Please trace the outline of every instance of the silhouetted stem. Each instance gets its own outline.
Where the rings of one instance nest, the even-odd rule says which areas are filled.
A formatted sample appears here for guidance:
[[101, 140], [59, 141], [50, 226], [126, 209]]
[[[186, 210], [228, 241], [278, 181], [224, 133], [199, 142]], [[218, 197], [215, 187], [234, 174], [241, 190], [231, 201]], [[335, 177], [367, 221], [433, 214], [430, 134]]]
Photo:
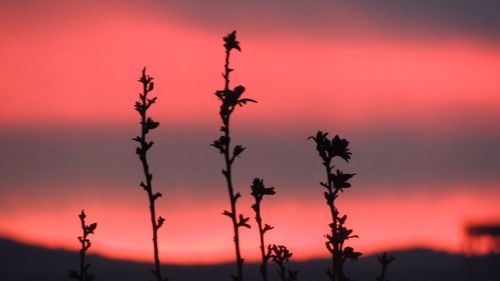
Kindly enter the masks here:
[[[143, 84], [143, 92], [140, 96], [140, 108], [136, 110], [140, 113], [141, 119], [141, 136], [133, 140], [139, 141], [140, 149], [137, 153], [142, 164], [145, 178], [145, 183], [142, 181], [140, 186], [147, 192], [149, 202], [150, 218], [152, 226], [154, 258], [154, 267], [153, 274], [155, 275], [156, 281], [162, 281], [167, 280], [162, 278], [160, 269], [161, 265], [159, 256], [158, 243], [158, 230], [162, 225], [164, 220], [161, 216], [157, 218], [156, 214], [155, 203], [156, 199], [162, 194], [153, 192], [152, 181], [152, 175], [148, 164], [147, 153], [153, 144], [153, 143], [147, 141], [147, 135], [150, 130], [155, 128], [160, 123], [153, 122], [147, 115], [148, 108], [155, 102], [156, 98], [152, 99], [148, 99], [148, 94], [153, 88], [152, 77], [146, 76], [144, 68], [143, 75], [139, 81]], [[155, 127], [151, 127], [151, 123], [156, 123]]]
[[260, 246], [262, 262], [260, 270], [263, 280], [263, 281], [267, 281], [268, 280], [267, 271], [267, 264], [268, 258], [267, 258], [265, 245], [264, 238], [264, 231], [262, 225], [262, 220], [260, 214], [260, 207], [258, 212], [257, 210], [256, 213], [256, 219], [258, 226], [259, 230]]
[[328, 269], [327, 274], [332, 281], [347, 281], [348, 279], [345, 275], [343, 267], [345, 261], [348, 259], [356, 260], [362, 253], [357, 252], [351, 247], [344, 248], [344, 243], [347, 239], [358, 237], [352, 234], [352, 230], [345, 227], [346, 215], [340, 216], [338, 210], [335, 205], [335, 201], [339, 195], [339, 191], [351, 187], [351, 184], [347, 181], [356, 174], [344, 173], [338, 169], [334, 174], [332, 171], [334, 167], [332, 160], [335, 156], [348, 161], [351, 154], [348, 147], [349, 142], [345, 139], [341, 139], [338, 135], [331, 139], [327, 137], [328, 133], [324, 133], [318, 130], [316, 136], [309, 137], [316, 142], [316, 148], [323, 162], [321, 163], [325, 166], [326, 178], [326, 182], [320, 182], [321, 185], [327, 189], [324, 195], [332, 217], [332, 222], [330, 225], [331, 232], [326, 235], [327, 241], [326, 246], [332, 257], [330, 270]]
[[83, 239], [80, 239], [81, 246], [80, 255], [80, 265], [79, 280], [81, 281], [85, 281], [86, 277], [88, 273], [85, 266], [86, 252], [89, 247], [87, 244], [88, 239], [87, 238], [88, 234], [85, 230], [85, 223], [84, 219], [81, 219], [82, 229], [82, 235]]
[[[330, 277], [332, 281], [335, 281], [336, 279], [338, 268], [338, 264], [337, 260], [339, 256], [338, 253], [341, 253], [338, 243], [333, 243], [333, 248], [334, 252], [331, 258], [332, 265], [331, 270], [331, 275]], [[332, 204], [328, 203], [330, 210], [332, 219], [332, 223], [331, 232], [332, 237], [336, 235], [337, 231], [337, 219], [336, 208], [332, 199]], [[325, 163], [327, 181], [328, 185], [327, 190], [329, 194], [332, 198], [336, 196], [336, 192], [333, 187], [331, 181], [329, 180], [329, 176], [333, 168], [330, 162]]]
[[91, 281], [95, 278], [88, 272], [90, 264], [86, 264], [86, 254], [87, 250], [91, 247], [91, 243], [88, 237], [89, 234], [93, 234], [97, 226], [97, 223], [93, 223], [89, 225], [86, 225], [85, 222], [86, 215], [83, 209], [79, 216], [81, 224], [82, 231], [82, 235], [78, 237], [78, 241], [79, 241], [81, 245], [80, 254], [80, 267], [78, 272], [71, 270], [69, 272], [69, 277], [76, 280], [81, 281]]
[[[236, 280], [241, 281], [243, 280], [243, 260], [241, 256], [239, 238], [239, 227], [237, 219], [238, 217], [236, 206], [236, 202], [237, 198], [235, 196], [232, 180], [232, 162], [230, 153], [231, 153], [230, 122], [230, 118], [231, 114], [227, 114], [226, 117], [223, 117], [223, 123], [225, 128], [224, 135], [227, 141], [226, 150], [225, 148], [224, 154], [226, 173], [224, 174], [226, 179], [231, 207], [231, 212], [232, 214], [231, 219], [233, 224], [235, 251], [236, 257], [237, 271]], [[224, 90], [227, 91], [229, 90], [229, 76], [231, 71], [229, 67], [230, 50], [226, 50], [225, 66], [225, 86]]]

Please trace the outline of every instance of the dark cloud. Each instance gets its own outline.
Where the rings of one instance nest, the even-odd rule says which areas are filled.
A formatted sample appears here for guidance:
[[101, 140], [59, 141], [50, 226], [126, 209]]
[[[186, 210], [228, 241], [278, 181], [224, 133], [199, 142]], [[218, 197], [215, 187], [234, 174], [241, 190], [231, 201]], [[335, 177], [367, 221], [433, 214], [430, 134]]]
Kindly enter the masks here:
[[478, 36], [498, 40], [500, 35], [500, 2], [495, 0], [480, 0], [476, 1], [464, 0], [405, 0], [383, 0], [377, 1], [367, 0], [345, 1], [323, 0], [312, 1], [294, 0], [246, 1], [219, 0], [208, 3], [202, 0], [192, 0], [188, 1], [153, 1], [174, 16], [179, 15], [188, 21], [201, 23], [205, 26], [212, 26], [241, 29], [247, 32], [255, 31], [260, 32], [263, 36], [268, 35], [266, 31], [273, 33], [280, 31], [288, 33], [299, 32], [307, 34], [323, 34], [335, 32], [339, 35], [345, 35], [354, 32], [369, 32], [378, 31], [395, 34], [402, 36], [413, 36], [416, 31], [422, 35], [440, 36], [453, 36], [457, 34], [469, 35], [474, 37]]
[[[461, 134], [425, 135], [394, 129], [382, 129], [373, 134], [368, 131], [356, 131], [343, 136], [351, 141], [353, 156], [352, 164], [339, 166], [347, 171], [359, 173], [354, 182], [358, 191], [366, 191], [373, 187], [389, 191], [395, 188], [408, 193], [415, 187], [432, 189], [437, 187], [472, 186], [488, 185], [499, 181], [500, 159], [500, 132], [484, 132], [476, 133], [471, 131]], [[139, 163], [134, 153], [134, 144], [131, 140], [135, 130], [76, 129], [48, 129], [35, 132], [3, 129], [0, 138], [0, 152], [3, 159], [0, 163], [0, 193], [7, 188], [21, 186], [25, 188], [95, 186], [97, 191], [103, 187], [120, 188], [135, 186], [141, 179]], [[300, 192], [297, 188], [316, 185], [323, 176], [322, 168], [313, 143], [306, 138], [314, 132], [279, 133], [269, 134], [252, 127], [252, 134], [239, 133], [235, 136], [236, 142], [243, 144], [249, 148], [236, 163], [235, 170], [239, 185], [248, 185], [254, 176], [263, 177], [269, 183], [286, 189], [293, 193]], [[204, 195], [213, 193], [212, 188], [223, 184], [221, 175], [222, 157], [209, 145], [218, 132], [195, 129], [164, 129], [161, 134], [154, 135], [156, 146], [152, 149], [151, 163], [158, 185], [180, 187], [186, 192], [199, 192]]]
[[226, 32], [232, 29], [238, 29], [248, 34], [253, 33], [263, 37], [269, 36], [273, 37], [285, 33], [300, 34], [304, 36], [320, 36], [326, 38], [353, 36], [360, 32], [364, 34], [369, 33], [378, 36], [382, 33], [412, 38], [417, 32], [420, 36], [436, 38], [459, 36], [479, 37], [483, 39], [500, 40], [500, 1], [494, 0], [358, 0], [351, 1], [327, 0], [306, 1], [302, 0], [256, 0], [252, 1], [236, 0], [213, 0], [208, 2], [203, 0], [170, 1], [158, 0], [140, 1], [136, 0], [118, 1], [89, 1], [77, 3], [59, 0], [46, 1], [38, 0], [27, 1], [7, 1], [0, 12], [4, 18], [24, 22], [35, 21], [42, 23], [50, 18], [64, 18], [68, 21], [85, 21], [90, 18], [94, 21], [100, 19], [112, 18], [120, 14], [141, 13], [150, 16], [160, 16], [167, 20], [174, 18], [179, 19], [189, 24], [195, 24], [203, 27], [216, 29], [217, 33]]

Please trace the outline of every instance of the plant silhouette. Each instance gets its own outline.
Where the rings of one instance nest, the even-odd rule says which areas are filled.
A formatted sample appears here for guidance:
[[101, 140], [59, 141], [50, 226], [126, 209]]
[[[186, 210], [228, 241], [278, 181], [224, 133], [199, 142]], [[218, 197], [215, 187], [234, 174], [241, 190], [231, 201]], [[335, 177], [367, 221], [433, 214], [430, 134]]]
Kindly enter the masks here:
[[93, 223], [88, 226], [85, 222], [86, 215], [83, 209], [79, 216], [81, 224], [82, 232], [82, 236], [78, 236], [78, 240], [81, 244], [80, 255], [80, 267], [79, 272], [72, 270], [69, 271], [69, 277], [81, 281], [89, 281], [94, 280], [94, 276], [89, 273], [90, 264], [86, 262], [86, 254], [87, 250], [91, 247], [91, 243], [89, 239], [88, 240], [88, 235], [93, 234], [97, 227], [97, 223]]
[[346, 240], [357, 237], [357, 235], [352, 235], [353, 231], [345, 226], [347, 215], [340, 216], [339, 211], [335, 205], [335, 201], [344, 189], [350, 188], [351, 184], [348, 181], [356, 174], [345, 174], [338, 169], [333, 173], [334, 166], [332, 162], [334, 157], [338, 157], [348, 162], [351, 156], [348, 146], [349, 142], [345, 139], [340, 138], [337, 134], [332, 140], [328, 139], [328, 134], [318, 130], [315, 136], [308, 137], [315, 141], [317, 150], [326, 171], [326, 182], [320, 182], [320, 185], [327, 189], [324, 194], [327, 204], [330, 208], [332, 218], [332, 222], [329, 226], [332, 232], [324, 236], [327, 238], [326, 247], [330, 253], [332, 258], [332, 263], [331, 268], [327, 270], [327, 274], [332, 281], [348, 281], [343, 268], [345, 261], [348, 259], [356, 260], [362, 254], [356, 251], [351, 247], [343, 247]]
[[385, 277], [388, 265], [395, 259], [393, 256], [389, 255], [388, 256], [386, 252], [384, 252], [383, 255], [378, 258], [378, 259], [381, 264], [381, 272], [380, 276], [375, 279], [378, 281], [388, 281]]
[[236, 39], [236, 31], [234, 31], [223, 38], [226, 52], [223, 77], [224, 79], [224, 90], [217, 90], [215, 94], [221, 102], [219, 113], [222, 121], [222, 125], [220, 129], [222, 133], [220, 137], [211, 144], [224, 156], [225, 168], [221, 171], [226, 180], [231, 207], [231, 211], [226, 210], [222, 213], [231, 219], [233, 226], [237, 271], [236, 275], [231, 275], [234, 281], [243, 281], [243, 260], [240, 250], [240, 245], [239, 228], [244, 227], [251, 228], [248, 223], [249, 218], [237, 213], [236, 203], [241, 194], [234, 189], [232, 177], [232, 165], [236, 158], [241, 155], [246, 148], [238, 144], [231, 149], [230, 121], [231, 115], [237, 106], [242, 106], [249, 102], [257, 102], [254, 100], [241, 97], [246, 88], [240, 85], [235, 87], [234, 89], [230, 89], [230, 73], [234, 70], [229, 67], [231, 50], [235, 49], [241, 51], [239, 43]]
[[157, 217], [156, 212], [155, 203], [158, 198], [162, 196], [161, 193], [153, 191], [152, 181], [153, 177], [149, 167], [147, 153], [154, 143], [147, 140], [148, 133], [159, 126], [159, 122], [157, 122], [147, 115], [148, 108], [156, 102], [157, 97], [148, 98], [148, 95], [154, 88], [153, 78], [146, 74], [146, 69], [145, 67], [139, 80], [143, 87], [142, 93], [139, 94], [139, 101], [136, 101], [135, 106], [136, 111], [140, 114], [141, 135], [132, 139], [140, 144], [136, 149], [136, 153], [139, 157], [142, 164], [145, 180], [140, 183], [140, 185], [146, 192], [148, 197], [153, 236], [154, 269], [152, 271], [155, 277], [156, 281], [164, 281], [168, 278], [162, 278], [160, 267], [159, 251], [158, 246], [158, 231], [163, 224], [165, 220], [162, 216]]
[[293, 281], [297, 280], [297, 277], [299, 272], [295, 270], [287, 269], [286, 264], [293, 255], [285, 246], [281, 245], [273, 245], [268, 247], [269, 254], [273, 262], [277, 264], [278, 268], [278, 272], [279, 278], [283, 281]]
[[255, 200], [255, 202], [252, 206], [252, 208], [255, 212], [256, 216], [255, 217], [258, 227], [259, 232], [260, 246], [261, 256], [262, 262], [259, 269], [262, 277], [263, 281], [268, 281], [267, 266], [268, 262], [271, 257], [271, 252], [269, 251], [266, 252], [266, 248], [264, 238], [264, 234], [268, 231], [272, 230], [274, 228], [266, 223], [263, 227], [261, 212], [261, 203], [265, 195], [275, 195], [274, 187], [265, 187], [263, 179], [255, 178], [251, 187], [252, 192], [251, 193]]

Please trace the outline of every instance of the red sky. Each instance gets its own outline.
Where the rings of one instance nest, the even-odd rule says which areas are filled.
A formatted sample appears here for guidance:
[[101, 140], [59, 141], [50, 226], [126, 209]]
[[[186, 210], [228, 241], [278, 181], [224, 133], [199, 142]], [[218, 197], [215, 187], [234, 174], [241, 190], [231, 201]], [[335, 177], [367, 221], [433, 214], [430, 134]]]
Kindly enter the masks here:
[[[220, 213], [227, 204], [223, 179], [219, 172], [223, 161], [208, 145], [217, 135], [218, 122], [215, 90], [222, 86], [223, 47], [221, 37], [236, 27], [243, 52], [233, 56], [233, 85], [244, 84], [250, 96], [260, 102], [236, 111], [234, 136], [249, 149], [236, 165], [237, 187], [247, 198], [241, 204], [248, 207], [250, 178], [262, 175], [270, 185], [276, 185], [279, 194], [265, 203], [265, 220], [277, 228], [269, 236], [269, 242], [287, 244], [299, 259], [326, 256], [323, 234], [327, 232], [328, 215], [319, 184], [322, 174], [320, 161], [307, 137], [319, 129], [341, 134], [352, 142], [353, 164], [341, 167], [359, 173], [353, 187], [340, 198], [340, 209], [349, 215], [349, 224], [361, 238], [351, 243], [364, 253], [419, 245], [459, 252], [463, 243], [462, 228], [468, 221], [498, 219], [500, 144], [500, 44], [495, 33], [477, 33], [463, 27], [435, 22], [404, 21], [398, 11], [384, 18], [376, 8], [344, 7], [330, 16], [322, 14], [316, 22], [313, 15], [294, 15], [276, 11], [276, 23], [267, 11], [261, 15], [256, 7], [246, 7], [240, 19], [229, 17], [226, 23], [202, 13], [199, 6], [158, 6], [156, 1], [140, 7], [134, 0], [123, 4], [103, 5], [91, 2], [84, 6], [34, 1], [24, 5], [10, 3], [0, 10], [7, 24], [1, 28], [0, 64], [3, 69], [0, 81], [2, 86], [0, 118], [0, 152], [5, 156], [0, 167], [0, 235], [52, 247], [77, 248], [78, 212], [85, 207], [90, 219], [99, 223], [92, 250], [112, 257], [149, 260], [150, 243], [145, 194], [136, 186], [141, 176], [130, 139], [138, 130], [133, 103], [140, 88], [136, 81], [144, 65], [155, 79], [159, 102], [152, 113], [162, 124], [153, 138], [158, 143], [152, 156], [155, 185], [167, 197], [157, 202], [168, 221], [160, 236], [163, 260], [178, 263], [229, 261], [232, 257], [230, 224]], [[254, 260], [258, 256], [255, 230], [243, 231], [244, 257]]]

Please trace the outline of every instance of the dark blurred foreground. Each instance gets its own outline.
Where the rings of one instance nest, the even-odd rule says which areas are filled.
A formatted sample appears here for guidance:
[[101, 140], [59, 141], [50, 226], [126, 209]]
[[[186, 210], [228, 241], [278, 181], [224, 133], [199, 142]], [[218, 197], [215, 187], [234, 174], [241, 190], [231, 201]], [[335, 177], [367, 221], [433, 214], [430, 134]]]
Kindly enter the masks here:
[[[455, 255], [424, 249], [403, 250], [390, 253], [398, 259], [389, 266], [388, 277], [390, 281], [445, 281], [449, 280], [458, 281], [500, 281], [500, 255], [493, 255], [468, 257], [461, 255]], [[79, 259], [77, 253], [61, 250], [51, 250], [40, 247], [25, 245], [5, 239], [0, 239], [0, 281], [52, 281], [71, 280], [65, 277], [69, 269], [77, 268]], [[96, 281], [144, 281], [152, 279], [151, 268], [150, 264], [107, 259], [99, 256], [90, 256], [91, 271], [96, 277]], [[234, 271], [234, 264], [220, 264], [222, 265], [165, 266], [164, 271], [170, 281], [230, 281], [229, 273]], [[358, 262], [350, 262], [347, 266], [349, 276], [356, 280], [374, 280], [379, 272], [379, 265], [375, 256], [362, 257]], [[329, 264], [329, 260], [312, 260], [293, 264], [293, 268], [300, 269], [299, 280], [311, 281], [328, 280], [324, 273]], [[246, 281], [260, 281], [257, 264], [246, 264]], [[271, 280], [276, 280], [274, 263], [270, 269]]]

